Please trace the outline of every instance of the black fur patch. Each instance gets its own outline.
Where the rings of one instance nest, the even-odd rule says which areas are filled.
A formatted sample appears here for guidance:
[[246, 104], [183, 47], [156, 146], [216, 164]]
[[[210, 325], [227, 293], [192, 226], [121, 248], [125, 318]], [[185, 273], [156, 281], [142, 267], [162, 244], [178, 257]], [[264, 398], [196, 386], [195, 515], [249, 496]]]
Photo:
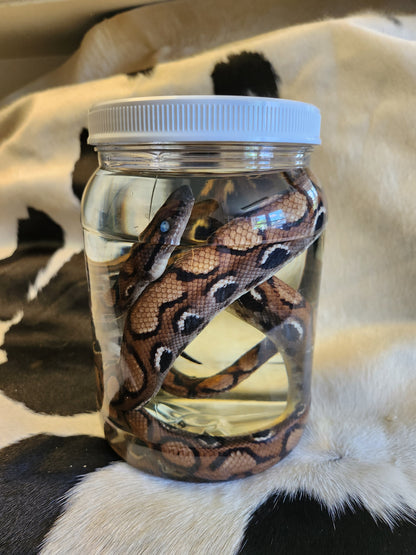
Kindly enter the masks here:
[[19, 220], [18, 237], [19, 243], [29, 244], [37, 244], [46, 242], [55, 242], [63, 245], [63, 232], [60, 226], [45, 213], [32, 207], [28, 207], [28, 219]]
[[393, 531], [383, 522], [375, 522], [367, 511], [359, 507], [349, 508], [341, 515], [333, 518], [320, 503], [309, 497], [299, 495], [292, 499], [283, 494], [279, 496], [272, 496], [253, 513], [245, 531], [238, 555], [268, 555], [276, 553], [295, 555], [348, 555], [352, 554], [373, 555], [413, 555], [416, 542], [416, 528], [413, 523], [405, 522], [399, 523]]
[[5, 320], [11, 319], [24, 304], [29, 284], [34, 282], [39, 271], [46, 266], [52, 255], [63, 246], [63, 232], [60, 226], [56, 223], [44, 212], [28, 207], [28, 218], [19, 220], [18, 227], [17, 249], [9, 258], [0, 261], [0, 291], [7, 294], [7, 301], [0, 302], [0, 319]]
[[93, 146], [88, 144], [88, 131], [85, 127], [81, 132], [80, 137], [80, 156], [75, 164], [72, 179], [72, 188], [75, 195], [81, 200], [83, 192], [88, 181], [98, 166], [98, 158]]
[[93, 367], [92, 336], [84, 258], [81, 253], [73, 256], [43, 290], [38, 295], [36, 299], [26, 304], [22, 320], [7, 331], [3, 348], [7, 351], [8, 361], [0, 366], [0, 387], [7, 396], [23, 403], [34, 411], [51, 414], [69, 415], [96, 409], [95, 392], [96, 388]]
[[3, 448], [0, 452], [0, 552], [19, 555], [37, 553], [40, 544], [64, 508], [63, 496], [78, 482], [82, 480], [82, 476], [106, 465], [115, 460], [120, 460], [103, 439], [89, 436], [78, 436], [62, 437], [40, 434]]
[[218, 95], [248, 95], [264, 97], [279, 97], [278, 86], [281, 80], [270, 63], [262, 53], [242, 51], [241, 53], [228, 56], [227, 61], [217, 63], [211, 75], [214, 86], [214, 93]]

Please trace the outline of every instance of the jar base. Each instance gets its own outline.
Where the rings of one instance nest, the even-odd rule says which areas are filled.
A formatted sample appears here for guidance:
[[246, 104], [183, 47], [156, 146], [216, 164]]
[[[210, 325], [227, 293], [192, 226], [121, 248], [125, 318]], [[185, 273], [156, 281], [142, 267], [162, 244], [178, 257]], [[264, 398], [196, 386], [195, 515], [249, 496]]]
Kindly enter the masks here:
[[[280, 448], [274, 451], [273, 456], [262, 457], [260, 452], [255, 463], [253, 457], [257, 457], [249, 445], [238, 447], [234, 445], [238, 437], [231, 438], [230, 448], [221, 454], [222, 449], [216, 453], [217, 444], [221, 442], [221, 436], [217, 434], [217, 440], [210, 434], [198, 435], [194, 437], [204, 437], [205, 447], [199, 447], [197, 451], [193, 449], [192, 464], [187, 465], [183, 458], [180, 463], [176, 457], [183, 457], [184, 453], [183, 449], [188, 449], [185, 442], [180, 450], [168, 454], [165, 450], [166, 442], [176, 445], [182, 445], [180, 439], [165, 438], [161, 441], [144, 440], [137, 437], [129, 431], [119, 426], [109, 417], [102, 415], [105, 437], [112, 449], [133, 467], [152, 475], [175, 480], [193, 482], [209, 482], [233, 480], [261, 472], [272, 466], [287, 455], [298, 442], [302, 434], [308, 411], [304, 405], [300, 414], [284, 412], [286, 419], [282, 413], [280, 420]], [[235, 451], [237, 458], [247, 458], [252, 460], [239, 463], [234, 457], [229, 458], [231, 451]], [[263, 420], [266, 431], [274, 428], [271, 420]], [[264, 432], [253, 432], [253, 438], [260, 438], [264, 437]], [[221, 472], [213, 472], [212, 464], [222, 466]], [[150, 438], [154, 432], [150, 427]], [[273, 421], [276, 426], [276, 414]], [[222, 434], [224, 438], [230, 437]], [[212, 437], [212, 442], [207, 438]]]

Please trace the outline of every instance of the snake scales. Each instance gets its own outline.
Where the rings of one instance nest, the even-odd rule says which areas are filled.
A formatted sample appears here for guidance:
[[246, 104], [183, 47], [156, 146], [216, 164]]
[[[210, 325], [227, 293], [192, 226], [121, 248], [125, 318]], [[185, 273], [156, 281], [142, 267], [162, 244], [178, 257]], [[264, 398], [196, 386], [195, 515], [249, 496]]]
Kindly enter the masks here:
[[[308, 172], [303, 169], [282, 173], [290, 187], [289, 191], [259, 202], [214, 231], [204, 244], [169, 259], [185, 230], [192, 211], [197, 209], [189, 186], [180, 187], [167, 199], [133, 247], [119, 274], [117, 307], [126, 313], [119, 365], [120, 388], [110, 402], [110, 417], [136, 437], [138, 442], [145, 447], [140, 467], [154, 474], [169, 475], [196, 481], [214, 481], [234, 479], [260, 472], [282, 459], [299, 442], [310, 406], [308, 377], [310, 366], [312, 327], [311, 307], [302, 295], [277, 278], [274, 274], [311, 244], [322, 232], [326, 217], [325, 205], [319, 189]], [[270, 428], [250, 434], [228, 437], [191, 433], [157, 420], [145, 408], [146, 403], [155, 396], [161, 387], [173, 394], [185, 397], [208, 397], [232, 389], [278, 351], [283, 357], [287, 371], [289, 388], [286, 409]], [[218, 313], [229, 306], [234, 312], [264, 333], [266, 338], [219, 374], [205, 378], [189, 377], [174, 369], [173, 364], [187, 346]], [[253, 226], [259, 215], [274, 215], [265, 226]], [[128, 458], [121, 446], [118, 451]]]

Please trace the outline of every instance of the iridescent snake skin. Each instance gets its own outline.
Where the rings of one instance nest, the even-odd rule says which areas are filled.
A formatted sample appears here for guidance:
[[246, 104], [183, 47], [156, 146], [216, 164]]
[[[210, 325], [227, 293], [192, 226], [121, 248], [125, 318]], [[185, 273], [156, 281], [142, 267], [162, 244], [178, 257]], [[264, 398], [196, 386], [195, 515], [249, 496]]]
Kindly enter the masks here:
[[[241, 215], [218, 227], [203, 245], [185, 251], [175, 257], [174, 250], [184, 232], [194, 206], [194, 200], [189, 186], [180, 187], [167, 199], [133, 247], [118, 276], [118, 308], [126, 313], [119, 364], [120, 389], [110, 402], [110, 415], [144, 446], [142, 467], [154, 474], [166, 474], [195, 481], [219, 481], [239, 478], [260, 472], [282, 459], [299, 441], [309, 410], [309, 377], [312, 330], [311, 307], [301, 294], [277, 278], [274, 274], [311, 244], [322, 232], [326, 217], [325, 207], [320, 191], [307, 171], [303, 169], [282, 173], [291, 190], [255, 203]], [[208, 397], [230, 390], [247, 377], [278, 351], [284, 359], [288, 377], [288, 396], [286, 410], [269, 428], [245, 435], [221, 436], [193, 433], [159, 421], [144, 406], [156, 395], [160, 388], [182, 397]], [[189, 344], [219, 312], [227, 307], [264, 333], [266, 338], [222, 372], [206, 378], [188, 377], [172, 367]], [[266, 226], [254, 226], [257, 217], [264, 214], [273, 215]]]

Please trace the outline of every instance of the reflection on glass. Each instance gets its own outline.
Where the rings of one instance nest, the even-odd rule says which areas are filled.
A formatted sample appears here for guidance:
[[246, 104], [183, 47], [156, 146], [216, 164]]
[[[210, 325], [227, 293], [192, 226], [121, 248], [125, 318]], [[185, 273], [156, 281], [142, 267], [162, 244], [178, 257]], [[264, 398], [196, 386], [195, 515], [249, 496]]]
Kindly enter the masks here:
[[264, 214], [251, 217], [251, 220], [253, 228], [259, 230], [265, 230], [268, 228], [279, 228], [283, 226], [286, 222], [286, 218], [284, 212], [279, 209], [268, 214]]

